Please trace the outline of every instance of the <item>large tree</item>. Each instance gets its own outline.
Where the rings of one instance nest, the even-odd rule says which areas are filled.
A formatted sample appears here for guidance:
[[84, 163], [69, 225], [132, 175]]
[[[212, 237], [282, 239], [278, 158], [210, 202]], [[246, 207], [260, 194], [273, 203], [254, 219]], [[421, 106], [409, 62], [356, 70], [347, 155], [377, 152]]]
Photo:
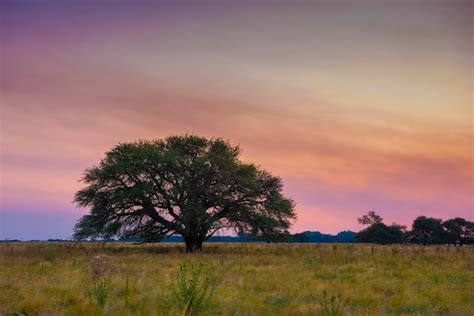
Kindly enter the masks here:
[[186, 244], [186, 252], [200, 251], [205, 240], [220, 230], [232, 229], [239, 233], [246, 233], [258, 236], [273, 236], [287, 233], [288, 228], [295, 217], [293, 201], [282, 194], [282, 180], [253, 164], [239, 161], [240, 148], [220, 139], [208, 139], [192, 135], [184, 135], [149, 141], [140, 141], [120, 144], [107, 153], [99, 165], [86, 170], [82, 180], [87, 186], [75, 194], [75, 202], [82, 207], [90, 208], [90, 214], [83, 216], [75, 227], [75, 239], [93, 238], [128, 237], [139, 238], [144, 241], [158, 241], [167, 236], [177, 234], [182, 236]]

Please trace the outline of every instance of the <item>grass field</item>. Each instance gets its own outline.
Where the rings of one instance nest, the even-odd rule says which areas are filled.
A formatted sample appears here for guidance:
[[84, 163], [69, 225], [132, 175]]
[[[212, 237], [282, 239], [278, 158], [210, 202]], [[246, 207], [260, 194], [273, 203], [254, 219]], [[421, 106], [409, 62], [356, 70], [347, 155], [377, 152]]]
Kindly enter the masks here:
[[[85, 315], [103, 314], [110, 315], [184, 315], [183, 307], [176, 297], [179, 267], [184, 261], [189, 272], [202, 263], [203, 270], [198, 279], [203, 281], [208, 277], [208, 295], [214, 290], [202, 313], [216, 315], [321, 315], [341, 312], [345, 315], [416, 314], [474, 315], [474, 248], [465, 246], [461, 248], [442, 246], [387, 246], [324, 244], [204, 244], [204, 253], [189, 255], [182, 253], [183, 245], [169, 244], [135, 245], [116, 243], [1, 243], [0, 248], [0, 314], [11, 313]], [[95, 255], [105, 255], [108, 261], [94, 278], [91, 260]]]

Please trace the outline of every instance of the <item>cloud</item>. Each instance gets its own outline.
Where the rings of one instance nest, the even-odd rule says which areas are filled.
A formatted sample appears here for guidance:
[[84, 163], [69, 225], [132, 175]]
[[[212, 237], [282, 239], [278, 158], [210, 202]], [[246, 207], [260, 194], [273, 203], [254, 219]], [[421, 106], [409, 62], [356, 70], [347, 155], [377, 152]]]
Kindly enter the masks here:
[[[347, 6], [337, 7], [320, 4], [316, 7], [283, 7], [264, 11], [266, 20], [247, 7], [239, 7], [229, 13], [223, 6], [207, 11], [189, 7], [146, 8], [142, 6], [89, 11], [84, 6], [80, 11], [58, 7], [32, 7], [28, 10], [9, 9], [2, 34], [10, 43], [3, 50], [1, 81], [1, 182], [2, 208], [33, 213], [48, 210], [70, 214], [72, 195], [82, 185], [77, 182], [84, 169], [98, 163], [106, 151], [120, 142], [167, 137], [171, 134], [194, 133], [208, 137], [223, 137], [243, 147], [243, 159], [257, 163], [284, 178], [286, 192], [296, 200], [299, 217], [295, 229], [316, 227], [326, 231], [355, 227], [354, 218], [370, 208], [378, 209], [387, 219], [408, 223], [417, 211], [444, 217], [459, 215], [473, 218], [473, 189], [472, 122], [470, 56], [464, 49], [469, 31], [465, 11], [461, 7], [403, 6], [388, 11], [384, 6], [367, 6], [363, 9]], [[402, 20], [397, 12], [407, 13]]]

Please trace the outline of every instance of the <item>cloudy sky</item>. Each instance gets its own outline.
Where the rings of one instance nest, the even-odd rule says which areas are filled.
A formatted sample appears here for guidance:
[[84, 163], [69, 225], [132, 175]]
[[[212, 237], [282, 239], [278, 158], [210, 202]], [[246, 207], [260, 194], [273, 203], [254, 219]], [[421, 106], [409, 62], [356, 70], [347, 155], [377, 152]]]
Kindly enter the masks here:
[[446, 219], [457, 215], [474, 220], [472, 30], [472, 1], [252, 1], [203, 1], [199, 5], [176, 1], [7, 1], [0, 2], [0, 116], [0, 238], [40, 239], [70, 237], [73, 223], [88, 210], [74, 208], [73, 194], [84, 185], [78, 182], [84, 169], [99, 162], [105, 152], [119, 142], [166, 137], [171, 134], [193, 133], [209, 137], [222, 137], [243, 148], [243, 159], [259, 164], [284, 180], [286, 194], [295, 199], [298, 218], [292, 231], [315, 230], [331, 233], [346, 229], [359, 230], [356, 217], [374, 209], [389, 223], [409, 224], [420, 214]]

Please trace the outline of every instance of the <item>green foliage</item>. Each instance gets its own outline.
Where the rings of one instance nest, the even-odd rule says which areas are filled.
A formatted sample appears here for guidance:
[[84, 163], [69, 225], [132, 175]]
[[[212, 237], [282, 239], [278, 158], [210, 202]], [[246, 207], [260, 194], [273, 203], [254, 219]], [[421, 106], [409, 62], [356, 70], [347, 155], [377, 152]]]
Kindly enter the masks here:
[[383, 219], [378, 215], [372, 211], [367, 214], [357, 219], [359, 223], [364, 225], [368, 225], [367, 228], [357, 233], [355, 237], [356, 242], [365, 243], [391, 244], [396, 243], [402, 243], [405, 239], [405, 235], [404, 231], [405, 227], [395, 224], [389, 226], [385, 225], [382, 221]]
[[329, 296], [326, 290], [323, 290], [322, 297], [320, 303], [322, 314], [326, 316], [339, 316], [343, 315], [342, 308], [342, 303], [341, 294]]
[[110, 279], [105, 278], [103, 279], [99, 279], [95, 281], [94, 282], [92, 287], [90, 291], [95, 300], [98, 305], [103, 306], [104, 306], [109, 296], [110, 291], [111, 287], [111, 283]]
[[365, 229], [361, 231], [356, 234], [356, 242], [386, 244], [401, 243], [405, 240], [405, 235], [403, 231], [401, 226], [395, 224], [388, 226], [383, 223], [375, 223]]
[[182, 235], [186, 243], [187, 251], [200, 251], [203, 241], [220, 229], [233, 229], [239, 232], [272, 238], [286, 234], [295, 215], [293, 201], [282, 194], [283, 187], [281, 179], [253, 164], [245, 163], [239, 160], [240, 148], [220, 139], [208, 139], [192, 135], [184, 135], [155, 140], [120, 144], [107, 153], [99, 165], [86, 170], [82, 181], [88, 185], [75, 194], [75, 201], [78, 206], [90, 208], [90, 214], [85, 215], [75, 226], [75, 239], [120, 237], [129, 238], [138, 238], [144, 241], [159, 241], [165, 236], [176, 234]]
[[356, 234], [356, 242], [387, 244], [402, 243], [406, 241], [425, 245], [432, 244], [470, 244], [474, 243], [474, 223], [459, 217], [450, 219], [443, 222], [441, 219], [432, 218], [424, 216], [417, 217], [413, 222], [411, 231], [406, 232], [406, 227], [395, 224], [388, 226], [382, 222], [382, 218], [373, 212], [369, 213], [358, 219], [359, 223], [365, 225], [369, 225], [366, 229], [362, 230]]
[[443, 227], [442, 220], [423, 216], [419, 216], [414, 220], [410, 234], [409, 239], [413, 242], [427, 244], [438, 244], [446, 242], [446, 233]]
[[365, 216], [364, 214], [361, 218], [357, 218], [358, 222], [363, 225], [367, 225], [370, 226], [375, 224], [382, 223], [383, 219], [383, 218], [378, 215], [373, 211], [369, 211]]
[[304, 233], [297, 233], [293, 235], [292, 234], [291, 240], [292, 242], [301, 243], [309, 242], [310, 241], [308, 236], [303, 232]]
[[180, 264], [176, 281], [173, 287], [173, 299], [176, 305], [182, 310], [184, 315], [196, 315], [210, 311], [213, 306], [211, 301], [214, 294], [214, 287], [210, 282], [208, 273], [204, 273], [202, 264], [192, 265], [184, 263]]
[[455, 244], [459, 243], [462, 244], [470, 244], [474, 243], [474, 222], [469, 221], [463, 218], [456, 217], [443, 222], [443, 226], [446, 232], [445, 236], [447, 243]]

